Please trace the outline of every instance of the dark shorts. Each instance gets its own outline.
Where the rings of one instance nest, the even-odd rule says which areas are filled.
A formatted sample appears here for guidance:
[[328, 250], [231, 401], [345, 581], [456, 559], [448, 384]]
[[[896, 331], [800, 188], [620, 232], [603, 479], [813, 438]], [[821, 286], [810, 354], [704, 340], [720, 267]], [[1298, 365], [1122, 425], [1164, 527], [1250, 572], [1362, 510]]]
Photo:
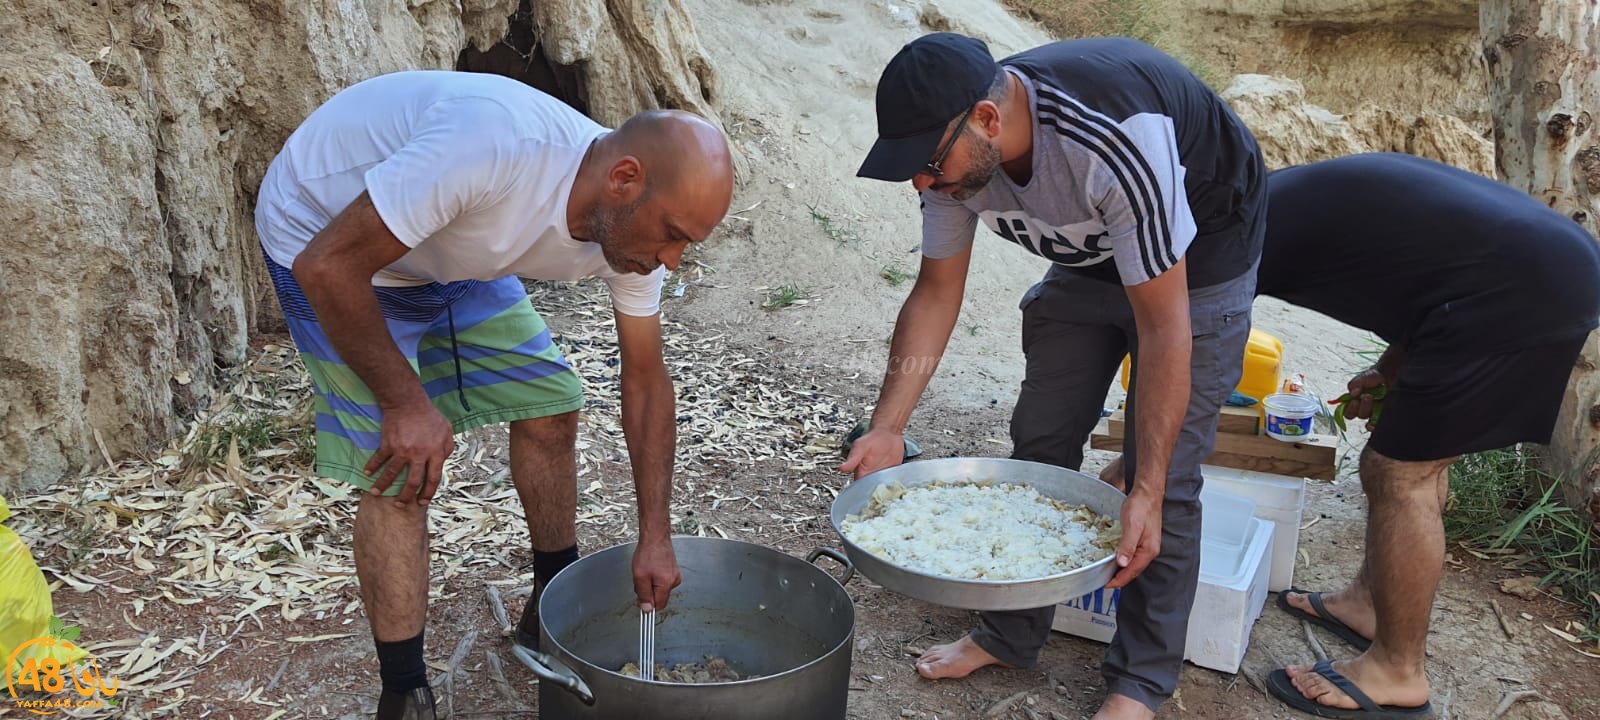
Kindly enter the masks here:
[[1465, 454], [1508, 447], [1521, 442], [1549, 443], [1568, 382], [1587, 335], [1515, 351], [1460, 359], [1426, 358], [1408, 359], [1384, 403], [1383, 414], [1366, 447], [1395, 460], [1414, 462], [1446, 459]]

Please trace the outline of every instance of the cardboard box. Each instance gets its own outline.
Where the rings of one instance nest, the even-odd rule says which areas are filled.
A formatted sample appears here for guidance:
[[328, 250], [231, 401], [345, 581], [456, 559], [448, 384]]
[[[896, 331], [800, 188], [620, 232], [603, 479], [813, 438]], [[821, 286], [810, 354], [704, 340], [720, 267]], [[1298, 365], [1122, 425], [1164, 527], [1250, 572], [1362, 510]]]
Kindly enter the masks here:
[[[1186, 642], [1185, 659], [1199, 666], [1230, 673], [1237, 672], [1248, 645], [1250, 632], [1264, 605], [1268, 583], [1270, 547], [1273, 541], [1274, 523], [1254, 517], [1254, 505], [1249, 499], [1208, 490], [1201, 495], [1204, 508], [1200, 581], [1191, 613]], [[1106, 643], [1115, 633], [1119, 592], [1102, 589], [1057, 606], [1053, 630]]]
[[1225, 494], [1249, 498], [1254, 504], [1253, 516], [1274, 523], [1268, 591], [1277, 592], [1292, 588], [1305, 495], [1305, 479], [1232, 468], [1201, 465], [1205, 488], [1220, 491]]

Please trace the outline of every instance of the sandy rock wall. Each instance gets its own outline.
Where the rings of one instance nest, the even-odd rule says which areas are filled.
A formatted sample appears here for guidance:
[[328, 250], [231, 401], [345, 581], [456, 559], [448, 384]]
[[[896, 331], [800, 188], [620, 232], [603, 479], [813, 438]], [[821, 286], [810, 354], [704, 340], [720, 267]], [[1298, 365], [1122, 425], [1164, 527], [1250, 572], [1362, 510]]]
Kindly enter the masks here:
[[113, 457], [138, 452], [164, 439], [212, 394], [213, 369], [245, 357], [248, 332], [257, 320], [277, 315], [251, 230], [254, 191], [274, 152], [303, 116], [339, 87], [371, 75], [411, 67], [450, 67], [469, 38], [488, 44], [500, 36], [513, 6], [506, 0], [427, 1], [285, 0], [61, 3], [19, 0], [0, 19], [0, 175], [0, 338], [0, 489], [55, 480], [99, 459], [101, 444]]
[[1364, 104], [1459, 116], [1474, 126], [1487, 129], [1487, 77], [1481, 57], [1477, 3], [1464, 0], [1187, 0], [1178, 4], [1173, 16], [1183, 31], [1167, 33], [1168, 42], [1184, 59], [1224, 78], [1238, 73], [1289, 75], [1302, 81], [1310, 100], [1342, 113], [1351, 113]]
[[685, 109], [720, 122], [713, 101], [716, 95], [716, 74], [698, 38], [693, 21], [680, 0], [520, 0], [503, 42], [464, 49], [459, 68], [507, 75], [552, 92], [602, 124], [615, 127], [641, 109], [663, 107]]
[[1465, 122], [1456, 117], [1426, 112], [1404, 112], [1367, 105], [1344, 117], [1307, 101], [1305, 88], [1297, 80], [1261, 75], [1240, 75], [1221, 93], [1254, 133], [1270, 169], [1363, 152], [1398, 152], [1427, 157], [1489, 177], [1495, 177], [1493, 144]]
[[[0, 228], [0, 490], [52, 481], [108, 456], [139, 452], [163, 441], [212, 396], [216, 369], [244, 359], [251, 330], [280, 324], [252, 228], [254, 195], [268, 163], [298, 123], [333, 92], [370, 76], [412, 68], [523, 69], [525, 78], [612, 125], [646, 107], [678, 107], [716, 117], [710, 106], [714, 73], [695, 39], [693, 26], [678, 0], [551, 0], [534, 12], [528, 0], [132, 0], [71, 3], [13, 0], [0, 21]], [[509, 48], [520, 32], [527, 46], [502, 68], [472, 66], [488, 52]]]

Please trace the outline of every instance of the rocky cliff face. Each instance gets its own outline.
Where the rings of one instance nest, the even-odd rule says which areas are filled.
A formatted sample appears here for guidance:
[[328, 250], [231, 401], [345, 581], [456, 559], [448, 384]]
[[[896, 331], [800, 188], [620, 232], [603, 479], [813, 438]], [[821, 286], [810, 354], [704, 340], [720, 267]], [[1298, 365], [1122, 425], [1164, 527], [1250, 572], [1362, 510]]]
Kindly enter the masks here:
[[1237, 73], [1288, 75], [1302, 81], [1310, 101], [1344, 114], [1368, 105], [1457, 116], [1478, 129], [1487, 129], [1487, 77], [1480, 54], [1478, 3], [1472, 0], [1184, 0], [1174, 12], [1174, 21], [1183, 29], [1163, 35], [1187, 60], [1228, 77]]
[[400, 69], [470, 67], [507, 38], [508, 18], [526, 38], [542, 32], [540, 50], [519, 54], [520, 66], [544, 73], [533, 81], [612, 123], [643, 107], [670, 105], [709, 112], [712, 75], [681, 6], [673, 0], [584, 0], [542, 4], [538, 19], [516, 0], [156, 0], [59, 2], [12, 0], [0, 20], [0, 313], [0, 489], [56, 480], [107, 454], [121, 457], [166, 440], [184, 415], [202, 406], [212, 393], [215, 370], [245, 357], [250, 330], [278, 315], [252, 230], [253, 196], [269, 161], [298, 122], [333, 92], [362, 79]]
[[1255, 134], [1270, 169], [1363, 152], [1398, 152], [1427, 157], [1489, 177], [1495, 177], [1494, 145], [1464, 121], [1456, 117], [1423, 111], [1403, 111], [1366, 105], [1349, 115], [1339, 115], [1307, 101], [1305, 88], [1297, 80], [1261, 75], [1240, 75], [1221, 93]]
[[[698, 2], [693, 22], [680, 0], [243, 0], [90, 0], [74, 3], [12, 0], [0, 21], [0, 281], [0, 490], [61, 479], [106, 456], [126, 456], [162, 442], [212, 395], [217, 369], [243, 359], [253, 330], [278, 323], [252, 229], [253, 200], [261, 175], [284, 139], [311, 110], [338, 89], [373, 75], [409, 68], [454, 68], [505, 73], [545, 89], [609, 125], [645, 107], [683, 107], [714, 118], [771, 103], [856, 104], [840, 111], [852, 127], [870, 128], [870, 92], [881, 58], [849, 71], [865, 40], [827, 48], [829, 27], [861, 6], [841, 3], [838, 12], [751, 0]], [[1484, 104], [1473, 4], [1462, 0], [1297, 2], [1260, 0], [1202, 0], [1184, 5], [1183, 36], [1195, 39], [1189, 55], [1214, 67], [1294, 74], [1306, 84], [1250, 78], [1230, 95], [1278, 165], [1371, 148], [1416, 152], [1486, 173], [1481, 137], [1475, 139]], [[714, 37], [750, 31], [733, 19], [745, 12], [785, 17], [793, 43], [820, 53], [809, 65], [828, 68], [810, 89], [784, 85], [792, 58], [725, 57], [745, 69], [724, 92], [697, 38], [696, 20]], [[994, 3], [970, 2], [949, 19], [930, 1], [869, 8], [875, 12], [910, 12], [912, 27], [988, 33], [1017, 24]], [[723, 107], [722, 92], [749, 107]]]

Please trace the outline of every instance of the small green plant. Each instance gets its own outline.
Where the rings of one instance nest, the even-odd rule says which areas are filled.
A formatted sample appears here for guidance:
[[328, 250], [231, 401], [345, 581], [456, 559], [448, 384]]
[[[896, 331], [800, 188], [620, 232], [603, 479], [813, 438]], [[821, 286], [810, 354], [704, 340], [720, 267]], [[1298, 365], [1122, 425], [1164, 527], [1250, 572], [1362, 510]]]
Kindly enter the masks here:
[[786, 308], [801, 302], [808, 293], [806, 289], [796, 285], [783, 285], [768, 291], [762, 306], [765, 310], [772, 311]]
[[1379, 338], [1369, 334], [1367, 338], [1367, 347], [1353, 351], [1354, 355], [1362, 360], [1363, 364], [1354, 370], [1357, 372], [1375, 366], [1383, 354], [1389, 348], [1388, 344]]
[[225, 461], [232, 445], [236, 442], [240, 459], [247, 459], [261, 451], [287, 444], [295, 451], [284, 458], [300, 466], [310, 466], [315, 460], [315, 446], [314, 431], [310, 418], [288, 417], [264, 413], [248, 415], [201, 428], [189, 457], [196, 464], [207, 465]]
[[270, 562], [285, 559], [291, 556], [294, 551], [282, 541], [275, 541], [266, 549], [261, 552], [260, 556], [263, 561]]
[[1579, 606], [1587, 616], [1583, 638], [1600, 642], [1600, 543], [1596, 542], [1595, 532], [1584, 516], [1553, 498], [1559, 482], [1537, 469], [1521, 447], [1467, 455], [1450, 468], [1450, 491], [1444, 515], [1447, 536], [1450, 540], [1491, 549], [1513, 549], [1530, 558], [1542, 570], [1541, 585], [1559, 587], [1563, 598]]
[[965, 326], [969, 336], [976, 337], [981, 329], [981, 325], [974, 323], [970, 323]]
[[52, 638], [69, 642], [75, 642], [78, 638], [81, 632], [81, 628], [75, 625], [71, 626], [64, 625], [62, 619], [56, 616], [52, 616], [49, 621], [48, 626], [48, 635]]
[[70, 569], [81, 569], [87, 566], [91, 556], [96, 549], [102, 546], [99, 529], [95, 521], [85, 515], [77, 521], [62, 540], [61, 546], [65, 553], [65, 565]]
[[916, 274], [897, 265], [890, 264], [886, 264], [880, 268], [879, 275], [883, 278], [892, 286], [899, 286], [907, 280], [916, 278]]
[[825, 235], [840, 245], [855, 242], [860, 242], [862, 238], [858, 230], [852, 226], [844, 225], [837, 223], [829, 216], [821, 212], [817, 206], [808, 206], [811, 217], [823, 231]]

